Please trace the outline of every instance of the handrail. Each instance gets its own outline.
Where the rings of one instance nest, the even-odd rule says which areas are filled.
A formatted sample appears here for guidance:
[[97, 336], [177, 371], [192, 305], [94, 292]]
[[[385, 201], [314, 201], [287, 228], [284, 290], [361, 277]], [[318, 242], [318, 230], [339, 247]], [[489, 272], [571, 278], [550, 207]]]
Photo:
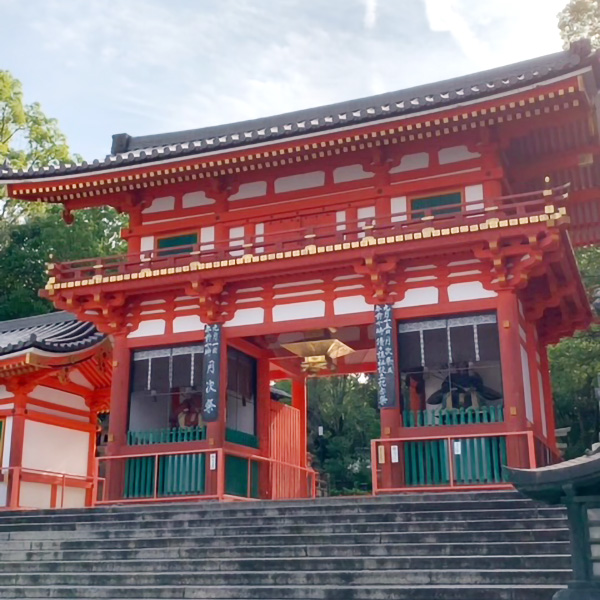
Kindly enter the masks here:
[[[64, 508], [66, 488], [78, 488], [92, 491], [89, 499], [84, 505], [92, 507], [98, 480], [102, 479], [95, 475], [83, 475], [14, 466], [0, 468], [0, 475], [6, 475], [6, 480], [8, 491], [5, 505], [0, 510], [8, 510], [35, 508], [39, 507], [22, 506], [20, 500], [22, 483], [39, 483], [51, 485], [51, 508]], [[55, 505], [59, 487], [61, 489], [60, 500], [60, 506]]]
[[[492, 218], [506, 219], [517, 218], [543, 213], [548, 204], [564, 205], [568, 184], [556, 188], [500, 197], [469, 203], [465, 201], [446, 207], [454, 212], [443, 214], [438, 213], [445, 207], [438, 207], [395, 213], [387, 218], [357, 218], [345, 221], [343, 230], [338, 230], [337, 224], [329, 224], [305, 226], [275, 233], [255, 234], [207, 243], [186, 244], [181, 246], [161, 249], [100, 258], [83, 259], [53, 264], [50, 269], [50, 275], [61, 281], [74, 281], [82, 279], [92, 279], [96, 276], [116, 275], [148, 269], [164, 269], [191, 264], [195, 261], [210, 262], [225, 260], [248, 254], [266, 254], [298, 249], [311, 245], [326, 245], [358, 240], [370, 236], [388, 236], [418, 232], [434, 224], [438, 228], [446, 228], [464, 225], [471, 225]], [[302, 217], [335, 213], [331, 210], [308, 213]], [[419, 217], [415, 219], [413, 212], [419, 213]], [[285, 220], [285, 216], [281, 215], [278, 220]]]

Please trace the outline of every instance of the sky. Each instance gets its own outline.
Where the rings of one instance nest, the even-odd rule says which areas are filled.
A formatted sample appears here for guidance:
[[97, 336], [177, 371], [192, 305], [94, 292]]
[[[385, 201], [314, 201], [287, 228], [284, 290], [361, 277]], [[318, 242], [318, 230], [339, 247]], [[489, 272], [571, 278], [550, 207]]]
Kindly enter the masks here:
[[73, 150], [87, 160], [104, 157], [110, 150], [112, 134], [125, 132], [135, 136], [227, 123], [367, 96], [457, 76], [562, 50], [556, 16], [567, 0], [0, 0], [0, 69], [7, 69], [22, 82], [27, 102], [39, 101], [47, 115], [57, 118]]

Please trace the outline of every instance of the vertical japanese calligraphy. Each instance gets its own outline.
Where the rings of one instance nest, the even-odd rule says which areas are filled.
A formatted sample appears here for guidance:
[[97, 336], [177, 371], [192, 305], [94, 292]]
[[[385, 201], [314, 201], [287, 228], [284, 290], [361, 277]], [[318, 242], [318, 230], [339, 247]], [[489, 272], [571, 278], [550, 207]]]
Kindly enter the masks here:
[[220, 378], [221, 338], [221, 324], [210, 324], [205, 326], [205, 336], [203, 362], [203, 420], [206, 422], [212, 422], [218, 420], [219, 414]]
[[375, 305], [375, 331], [377, 362], [378, 404], [380, 408], [394, 408], [397, 404], [396, 365], [393, 338], [394, 331], [391, 305]]

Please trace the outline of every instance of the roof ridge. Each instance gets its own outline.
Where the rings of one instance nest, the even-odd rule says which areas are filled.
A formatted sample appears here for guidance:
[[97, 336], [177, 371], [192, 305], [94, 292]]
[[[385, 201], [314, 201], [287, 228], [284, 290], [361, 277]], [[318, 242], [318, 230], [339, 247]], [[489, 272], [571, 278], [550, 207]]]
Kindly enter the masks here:
[[57, 311], [51, 313], [26, 317], [3, 321], [0, 321], [0, 332], [5, 332], [45, 325], [64, 322], [68, 322], [77, 320], [76, 316], [66, 311]]

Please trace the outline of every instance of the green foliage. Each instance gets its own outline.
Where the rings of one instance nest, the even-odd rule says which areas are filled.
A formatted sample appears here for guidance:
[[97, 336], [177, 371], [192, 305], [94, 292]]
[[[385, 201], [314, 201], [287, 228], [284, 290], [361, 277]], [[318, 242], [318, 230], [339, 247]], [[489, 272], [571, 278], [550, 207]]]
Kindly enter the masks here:
[[[380, 429], [375, 378], [371, 376], [348, 375], [326, 378], [311, 378], [308, 382], [308, 407], [309, 429], [308, 443], [309, 451], [314, 457], [315, 467], [328, 475], [331, 495], [364, 493], [370, 490], [371, 484], [370, 455], [370, 440], [379, 436]], [[323, 426], [323, 436], [318, 435], [318, 427]]]
[[[594, 442], [598, 441], [599, 423], [599, 411], [594, 389], [597, 384], [597, 377], [600, 372], [600, 327], [595, 325], [587, 331], [577, 333], [574, 337], [566, 339], [549, 349], [557, 423], [558, 427], [571, 426], [571, 431], [568, 440], [567, 458], [579, 456]], [[600, 283], [600, 247], [588, 247], [577, 250], [577, 258], [583, 280], [590, 298]]]
[[570, 0], [564, 9], [558, 16], [559, 20], [559, 28], [565, 47], [568, 47], [570, 43], [583, 38], [589, 38], [594, 48], [600, 48], [600, 0]]
[[57, 206], [50, 206], [43, 213], [30, 215], [20, 223], [14, 224], [5, 230], [4, 241], [0, 245], [0, 320], [18, 318], [52, 311], [52, 304], [38, 297], [37, 290], [44, 287], [47, 278], [46, 265], [52, 255], [55, 261], [73, 260], [115, 253], [120, 250], [121, 241], [119, 235], [121, 223], [115, 216], [115, 210], [108, 208], [90, 209], [78, 211], [74, 224], [68, 227], [62, 220], [62, 209]]
[[[4, 188], [0, 186], [0, 305], [0, 320], [22, 317], [52, 311], [52, 304], [38, 297], [37, 291], [46, 284], [45, 265], [53, 254], [56, 261], [96, 257], [121, 251], [120, 229], [125, 222], [112, 208], [101, 208], [78, 211], [73, 225], [68, 228], [62, 220], [62, 207], [31, 202], [27, 203], [7, 199]], [[65, 135], [60, 131], [57, 121], [44, 115], [39, 103], [25, 104], [21, 83], [8, 72], [0, 70], [0, 164], [8, 161], [13, 168], [36, 168], [71, 160]]]

